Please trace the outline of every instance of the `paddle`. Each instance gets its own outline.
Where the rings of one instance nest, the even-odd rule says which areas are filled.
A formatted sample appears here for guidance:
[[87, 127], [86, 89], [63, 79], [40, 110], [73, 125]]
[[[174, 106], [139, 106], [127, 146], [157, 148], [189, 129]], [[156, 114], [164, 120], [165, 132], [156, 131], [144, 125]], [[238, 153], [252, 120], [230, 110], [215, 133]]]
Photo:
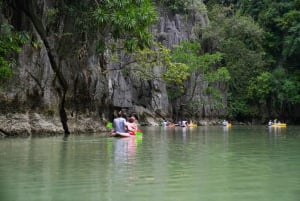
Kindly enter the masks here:
[[108, 122], [106, 126], [107, 128], [112, 129], [113, 127], [113, 126], [112, 122]]
[[143, 134], [141, 130], [137, 130], [139, 131], [135, 131], [135, 135], [138, 136], [142, 136]]

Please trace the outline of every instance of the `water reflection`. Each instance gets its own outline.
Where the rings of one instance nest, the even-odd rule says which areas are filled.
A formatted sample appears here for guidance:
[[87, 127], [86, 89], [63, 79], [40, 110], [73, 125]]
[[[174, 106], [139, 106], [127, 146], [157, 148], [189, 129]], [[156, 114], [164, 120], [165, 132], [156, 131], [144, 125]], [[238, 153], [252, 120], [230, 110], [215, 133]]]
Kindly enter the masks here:
[[269, 134], [278, 135], [285, 134], [286, 132], [286, 128], [277, 127], [273, 127], [269, 126], [268, 128]]
[[185, 143], [186, 141], [187, 129], [189, 128], [186, 127], [182, 127], [182, 138]]
[[110, 184], [111, 188], [108, 189], [107, 195], [110, 199], [108, 200], [123, 200], [122, 193], [127, 192], [127, 193], [131, 191], [135, 188], [135, 185], [138, 179], [137, 174], [137, 154], [138, 148], [142, 147], [142, 137], [129, 137], [127, 138], [114, 138], [109, 142], [112, 143], [112, 148], [111, 152], [112, 160], [109, 173], [108, 182]]
[[135, 159], [136, 150], [137, 146], [137, 141], [136, 137], [130, 137], [126, 138], [116, 138], [114, 141], [114, 159], [115, 163], [118, 167], [118, 165], [130, 164], [134, 163]]
[[235, 126], [228, 130], [218, 126], [214, 127], [182, 128], [145, 128], [143, 138], [116, 138], [93, 136], [70, 136], [66, 139], [59, 137], [53, 138], [0, 140], [0, 194], [1, 200], [12, 200], [16, 201], [31, 200], [82, 200], [99, 201], [122, 200], [138, 201], [142, 200], [155, 201], [187, 200], [191, 201], [212, 200], [233, 201], [231, 200], [258, 201], [268, 200], [277, 201], [299, 201], [300, 191], [299, 169], [300, 163], [300, 140], [299, 127], [271, 130], [265, 127], [255, 127]]
[[224, 134], [228, 134], [228, 133], [231, 128], [232, 127], [222, 126], [223, 128], [223, 132]]

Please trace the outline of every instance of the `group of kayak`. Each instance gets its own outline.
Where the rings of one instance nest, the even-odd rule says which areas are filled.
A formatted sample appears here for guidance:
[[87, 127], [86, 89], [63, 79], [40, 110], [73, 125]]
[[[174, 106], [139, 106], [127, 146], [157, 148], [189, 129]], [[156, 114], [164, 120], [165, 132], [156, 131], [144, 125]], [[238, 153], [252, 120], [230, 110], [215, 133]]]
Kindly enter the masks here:
[[[284, 128], [288, 125], [285, 123], [277, 122], [276, 118], [273, 123], [271, 120], [268, 122], [268, 127], [280, 128]], [[226, 120], [225, 119], [222, 123], [223, 127], [230, 127], [233, 125], [230, 123]]]
[[164, 127], [168, 127], [171, 128], [176, 126], [183, 127], [196, 127], [198, 126], [197, 123], [191, 122], [190, 123], [186, 121], [181, 121], [176, 124], [174, 123], [172, 123], [168, 121], [165, 121], [160, 124]]
[[[194, 122], [187, 123], [189, 122], [185, 121], [181, 121], [177, 123], [177, 124], [166, 121], [164, 123], [163, 121], [161, 125], [164, 127], [168, 127], [171, 128], [176, 126], [181, 127], [198, 127], [198, 124]], [[222, 122], [222, 126], [227, 127], [231, 127], [232, 125], [232, 124], [225, 120]]]
[[[115, 137], [123, 137], [138, 136], [142, 136], [142, 132], [138, 127], [134, 120], [136, 120], [134, 116], [132, 116], [126, 121], [125, 117], [124, 117], [122, 112], [121, 111], [118, 113], [118, 117], [115, 118], [112, 123], [110, 121], [107, 125], [107, 127], [111, 129], [110, 134], [110, 136]], [[183, 121], [177, 124], [176, 124], [169, 122], [164, 122], [163, 121], [162, 126], [167, 127], [172, 127], [176, 126], [185, 127], [197, 127], [197, 123], [188, 123], [187, 121]], [[273, 122], [270, 120], [268, 124], [269, 127], [282, 128], [286, 127], [288, 125], [285, 123], [281, 123], [276, 120]], [[226, 120], [225, 119], [222, 123], [223, 128], [224, 127], [230, 127], [233, 125]]]
[[142, 136], [142, 131], [140, 130], [135, 122], [135, 118], [136, 117], [132, 116], [126, 122], [125, 116], [124, 118], [123, 114], [121, 110], [118, 114], [118, 117], [115, 118], [112, 123], [110, 121], [107, 125], [108, 128], [111, 129], [110, 134], [110, 136], [115, 137], [123, 137], [138, 136]]

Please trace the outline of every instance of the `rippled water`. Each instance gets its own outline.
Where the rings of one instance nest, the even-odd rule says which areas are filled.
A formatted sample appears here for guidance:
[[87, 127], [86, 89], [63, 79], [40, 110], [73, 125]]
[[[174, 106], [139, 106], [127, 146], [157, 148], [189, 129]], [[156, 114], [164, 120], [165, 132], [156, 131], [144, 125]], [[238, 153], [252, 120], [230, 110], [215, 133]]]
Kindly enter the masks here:
[[221, 127], [215, 127], [181, 128], [162, 128], [158, 127], [142, 128], [144, 132], [143, 138], [114, 138], [92, 135], [70, 136], [67, 140], [62, 137], [32, 138], [0, 138], [0, 200], [6, 201], [65, 200], [117, 201], [121, 200], [142, 201], [233, 201], [237, 200], [250, 201], [298, 201], [300, 197], [300, 127], [289, 127], [285, 129], [271, 129], [261, 126], [252, 127], [236, 126], [226, 130]]

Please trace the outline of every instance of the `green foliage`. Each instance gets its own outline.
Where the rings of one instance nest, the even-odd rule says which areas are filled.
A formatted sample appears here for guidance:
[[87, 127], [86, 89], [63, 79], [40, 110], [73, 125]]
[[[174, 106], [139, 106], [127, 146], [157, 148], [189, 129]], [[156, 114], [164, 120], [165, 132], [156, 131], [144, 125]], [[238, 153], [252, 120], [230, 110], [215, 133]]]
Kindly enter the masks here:
[[48, 25], [52, 25], [56, 23], [57, 22], [59, 13], [59, 9], [57, 8], [49, 8], [48, 10], [47, 17], [48, 17], [47, 21]]
[[269, 102], [270, 111], [274, 114], [287, 113], [292, 106], [299, 103], [299, 85], [300, 81], [299, 74], [300, 35], [300, 0], [279, 0], [277, 1], [265, 0], [253, 2], [254, 1], [241, 0], [239, 6], [243, 13], [252, 15], [253, 17], [265, 31], [264, 34], [264, 39], [261, 43], [266, 53], [266, 63], [269, 68], [268, 71], [258, 76], [252, 76], [252, 81], [248, 88], [249, 92], [248, 97], [253, 99], [259, 98], [260, 102]]
[[[204, 89], [204, 90], [207, 95], [214, 98], [217, 102], [219, 104], [223, 102], [221, 102], [222, 100], [221, 95], [219, 91], [214, 87], [213, 86], [209, 86]], [[213, 105], [212, 103], [209, 104]]]
[[[174, 48], [172, 52], [172, 61], [181, 63], [186, 65], [189, 72], [194, 74], [201, 75], [201, 79], [192, 80], [194, 86], [199, 85], [199, 84], [203, 86], [208, 85], [205, 90], [206, 94], [214, 98], [217, 101], [214, 103], [216, 107], [223, 107], [222, 103], [221, 105], [222, 99], [220, 93], [217, 88], [213, 87], [215, 83], [221, 82], [226, 83], [230, 80], [230, 76], [228, 71], [226, 67], [220, 66], [223, 58], [222, 54], [218, 52], [210, 54], [211, 53], [203, 53], [199, 42], [195, 41], [189, 42], [183, 42], [179, 45]], [[169, 93], [172, 98], [176, 98], [183, 94], [177, 92], [181, 90], [176, 90], [176, 87], [172, 86], [173, 87], [169, 87]], [[188, 107], [192, 108], [204, 103], [199, 99], [199, 103], [191, 102], [188, 103]]]
[[156, 0], [156, 2], [161, 4], [168, 8], [171, 12], [178, 13], [184, 13], [186, 10], [187, 5], [189, 1], [190, 0]]
[[[295, 20], [291, 19], [287, 19], [286, 21], [290, 22], [286, 25], [284, 25], [289, 27], [283, 29], [288, 31], [287, 32], [287, 33], [283, 40], [284, 43], [282, 53], [283, 57], [286, 58], [286, 62], [289, 63], [289, 58], [293, 58], [298, 56], [300, 52], [300, 12], [298, 11], [290, 11], [296, 16], [293, 16], [297, 18]], [[290, 23], [292, 21], [295, 23]]]
[[[300, 87], [299, 89], [300, 84], [298, 76], [288, 76], [287, 72], [282, 68], [278, 68], [271, 72], [264, 72], [255, 78], [252, 79], [250, 84], [247, 90], [248, 92], [248, 99], [252, 101], [252, 103], [257, 103], [252, 105], [252, 107], [256, 107], [258, 109], [261, 105], [266, 106], [268, 103], [268, 101], [272, 103], [268, 108], [275, 112], [281, 110], [283, 106], [288, 105], [300, 103]], [[255, 115], [261, 115], [259, 112]]]
[[[153, 47], [151, 49], [147, 48], [141, 49], [143, 50], [138, 50], [134, 51], [131, 55], [133, 60], [130, 64], [131, 68], [130, 69], [126, 68], [123, 70], [129, 70], [125, 72], [130, 72], [131, 76], [144, 80], [148, 81], [159, 80], [163, 80], [167, 83], [167, 87], [169, 96], [172, 100], [182, 95], [184, 91], [184, 83], [188, 78], [190, 76], [190, 72], [189, 68], [186, 64], [178, 62], [173, 62], [171, 55], [170, 50], [164, 46], [158, 43], [154, 43]], [[160, 70], [156, 71], [158, 67]]]
[[273, 70], [279, 66], [275, 65], [282, 65], [291, 66], [295, 69], [298, 63], [298, 61], [294, 58], [298, 57], [300, 50], [300, 44], [299, 46], [300, 37], [299, 32], [300, 28], [300, 6], [298, 0], [280, 0], [276, 1], [266, 0], [260, 1], [258, 5], [258, 3], [250, 3], [245, 0], [241, 2], [241, 7], [244, 13], [248, 13], [252, 15], [257, 21], [265, 30], [265, 34], [264, 47], [266, 50], [271, 61], [275, 61], [269, 64]]
[[15, 62], [15, 57], [14, 53], [18, 52], [21, 50], [21, 46], [26, 42], [30, 40], [28, 34], [21, 32], [15, 32], [13, 26], [9, 24], [5, 23], [4, 22], [1, 26], [0, 33], [0, 84], [1, 84], [12, 75], [12, 67], [15, 66], [16, 60]]
[[9, 64], [6, 60], [1, 57], [0, 58], [0, 83], [9, 78], [12, 74], [12, 70], [13, 69], [9, 68]]
[[[254, 114], [247, 95], [247, 89], [251, 83], [252, 78], [256, 77], [265, 71], [266, 66], [265, 61], [265, 53], [262, 45], [264, 32], [251, 17], [242, 15], [239, 11], [235, 11], [232, 7], [217, 6], [215, 5], [209, 13], [211, 21], [210, 26], [203, 30], [202, 39], [202, 43], [205, 44], [204, 49], [211, 52], [222, 52], [222, 61], [226, 67], [230, 75], [228, 100], [229, 111], [229, 115], [232, 116], [246, 117]], [[220, 77], [222, 77], [222, 73], [220, 73]]]
[[189, 68], [190, 72], [194, 72], [196, 71], [203, 74], [204, 80], [209, 82], [226, 81], [224, 82], [229, 81], [230, 77], [226, 67], [220, 67], [216, 68], [223, 58], [221, 53], [217, 52], [213, 54], [205, 53], [206, 54], [201, 54], [201, 48], [199, 42], [182, 42], [180, 45], [176, 46], [172, 52], [172, 59], [174, 62], [178, 62], [186, 64]]
[[167, 69], [165, 73], [163, 74], [163, 78], [165, 79], [168, 84], [175, 84], [181, 87], [180, 88], [182, 91], [183, 89], [183, 82], [188, 78], [190, 74], [189, 72], [189, 68], [186, 64], [182, 63], [173, 63], [171, 62], [166, 65]]
[[[145, 47], [150, 47], [152, 36], [149, 31], [149, 26], [155, 23], [157, 19], [157, 13], [150, 0], [105, 0], [100, 3], [95, 5], [95, 9], [91, 10], [90, 21], [89, 23], [94, 26], [97, 25], [101, 34], [104, 36], [108, 36], [110, 35], [115, 39], [123, 39], [124, 48], [129, 51], [132, 52], [137, 49], [141, 49]], [[104, 43], [105, 40], [103, 36], [102, 43]]]
[[173, 51], [172, 52], [172, 60], [175, 62], [179, 62], [188, 64], [191, 70], [194, 68], [194, 69], [198, 67], [198, 60], [199, 60], [198, 56], [200, 49], [200, 44], [196, 42], [183, 42], [179, 45], [174, 47]]
[[253, 111], [251, 113], [251, 108], [246, 100], [242, 97], [240, 97], [234, 94], [230, 94], [229, 92], [228, 97], [228, 102], [230, 102], [228, 113], [229, 114], [227, 114], [229, 118], [233, 118], [238, 120], [242, 120], [246, 119], [250, 117], [256, 116], [257, 112]]
[[[133, 56], [134, 60], [134, 70], [132, 73], [138, 77], [145, 80], [163, 79], [169, 84], [174, 84], [178, 86], [183, 90], [183, 85], [184, 81], [188, 78], [189, 74], [188, 66], [182, 63], [178, 62], [172, 62], [170, 53], [169, 49], [155, 42], [153, 49], [145, 48], [145, 49], [134, 52]], [[153, 66], [157, 66], [163, 68], [164, 66], [164, 72], [157, 74], [153, 73]]]
[[127, 50], [128, 52], [132, 52], [137, 49], [141, 49], [145, 47], [150, 47], [152, 42], [152, 35], [149, 31], [149, 27], [157, 21], [157, 13], [150, 0], [105, 0], [101, 1], [97, 0], [90, 0], [86, 1], [67, 1], [64, 7], [60, 8], [62, 13], [65, 12], [74, 17], [75, 21], [75, 32], [72, 34], [78, 34], [79, 38], [84, 32], [87, 36], [87, 38], [98, 38], [97, 51], [100, 54], [104, 54], [104, 52], [110, 49], [109, 44], [117, 41], [119, 49]]
[[250, 83], [248, 87], [248, 95], [249, 99], [253, 99], [253, 101], [258, 101], [259, 104], [265, 104], [268, 96], [272, 93], [273, 90], [272, 79], [273, 78], [271, 73], [269, 72], [262, 72], [260, 75], [250, 81]]
[[286, 78], [288, 79], [284, 80], [281, 90], [282, 88], [283, 96], [282, 100], [288, 103], [295, 104], [300, 103], [300, 82], [292, 77], [290, 78]]
[[277, 103], [277, 106], [281, 106], [287, 104], [295, 104], [300, 103], [300, 87], [299, 89], [300, 84], [299, 75], [289, 75], [287, 71], [282, 68], [278, 68], [273, 71], [272, 76], [273, 74], [272, 86], [274, 87], [273, 94], [273, 95], [276, 99], [275, 103]]
[[189, 10], [193, 10], [204, 11], [206, 12], [206, 7], [202, 0], [155, 0], [156, 3], [165, 7], [171, 12], [174, 13], [178, 13], [182, 14], [184, 13], [188, 13]]

